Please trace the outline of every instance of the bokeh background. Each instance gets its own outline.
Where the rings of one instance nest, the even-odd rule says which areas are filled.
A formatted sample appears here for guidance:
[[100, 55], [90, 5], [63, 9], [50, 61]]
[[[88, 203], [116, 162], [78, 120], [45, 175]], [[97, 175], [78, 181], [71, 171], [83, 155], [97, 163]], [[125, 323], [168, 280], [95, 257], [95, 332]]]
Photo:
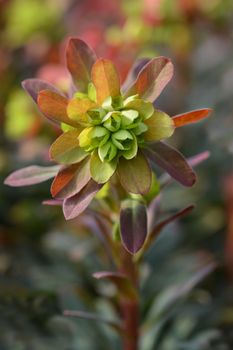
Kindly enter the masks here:
[[38, 112], [34, 104], [21, 88], [21, 80], [32, 77], [44, 79], [64, 89], [68, 86], [69, 77], [64, 67], [64, 47], [68, 36], [79, 36], [95, 49], [98, 55], [112, 59], [119, 69], [123, 81], [136, 57], [164, 55], [172, 58], [175, 66], [175, 77], [155, 104], [169, 114], [174, 115], [188, 110], [207, 107], [213, 108], [214, 112], [210, 118], [200, 123], [177, 130], [172, 142], [188, 157], [206, 150], [210, 150], [211, 156], [197, 168], [199, 180], [193, 189], [186, 189], [175, 183], [166, 189], [162, 202], [163, 213], [171, 213], [191, 203], [196, 205], [195, 210], [184, 219], [167, 227], [145, 257], [141, 273], [142, 304], [141, 309], [142, 331], [141, 350], [231, 350], [233, 346], [233, 123], [233, 0], [0, 0], [0, 174], [0, 350], [89, 350], [120, 349], [118, 336], [107, 327], [97, 322], [65, 317], [61, 315], [64, 309], [94, 311], [108, 317], [114, 317], [115, 311], [111, 302], [114, 297], [113, 286], [98, 283], [90, 276], [93, 272], [104, 269], [106, 263], [104, 250], [97, 238], [75, 221], [65, 222], [60, 208], [43, 206], [40, 202], [49, 197], [49, 182], [32, 187], [13, 189], [3, 185], [4, 177], [12, 171], [31, 164], [48, 164], [48, 147], [59, 133]]

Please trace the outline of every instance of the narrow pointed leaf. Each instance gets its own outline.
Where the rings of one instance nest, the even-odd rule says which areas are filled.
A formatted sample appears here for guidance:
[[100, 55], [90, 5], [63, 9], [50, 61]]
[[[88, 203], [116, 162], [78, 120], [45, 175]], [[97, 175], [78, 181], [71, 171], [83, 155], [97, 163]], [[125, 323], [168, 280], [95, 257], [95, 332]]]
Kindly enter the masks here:
[[46, 181], [56, 176], [56, 175], [60, 168], [60, 166], [53, 166], [47, 167], [37, 166], [33, 165], [35, 166], [29, 166], [18, 170], [12, 173], [5, 179], [4, 184], [15, 187], [26, 186], [32, 185]]
[[42, 203], [43, 205], [56, 206], [62, 206], [62, 202], [63, 204], [62, 200], [50, 199], [46, 199], [48, 200], [44, 200]]
[[61, 95], [63, 95], [57, 88], [47, 82], [40, 79], [27, 79], [22, 82], [22, 86], [27, 93], [31, 96], [33, 100], [37, 103], [38, 94], [43, 90], [49, 90]]
[[191, 212], [194, 208], [194, 205], [190, 205], [172, 215], [156, 224], [151, 233], [150, 232], [150, 237], [155, 238], [165, 226], [185, 216]]
[[137, 300], [137, 293], [132, 283], [127, 277], [127, 276], [122, 273], [118, 272], [100, 271], [102, 272], [97, 272], [92, 275], [97, 279], [106, 279], [113, 283], [118, 289], [119, 292], [123, 298], [131, 300]]
[[143, 99], [153, 102], [160, 94], [164, 88], [171, 79], [173, 74], [173, 65], [171, 61], [167, 58], [162, 56], [150, 60], [142, 69], [137, 76], [136, 80], [125, 94], [126, 97], [137, 94]]
[[51, 193], [53, 197], [64, 199], [64, 198], [68, 198], [79, 192], [89, 181], [91, 176], [90, 173], [90, 160], [86, 158], [82, 161], [80, 163], [74, 164], [63, 169], [58, 173], [53, 182], [51, 188]]
[[195, 183], [196, 179], [195, 173], [185, 159], [182, 154], [172, 147], [171, 146], [161, 142], [151, 143], [149, 147], [143, 151], [147, 156], [154, 164], [158, 165], [166, 171], [172, 177], [183, 185], [186, 186], [191, 186]]
[[137, 253], [143, 245], [146, 239], [147, 235], [147, 217], [146, 206], [142, 203], [135, 200], [127, 200], [123, 202], [120, 214], [120, 229], [121, 237], [123, 244], [127, 250], [132, 254]]
[[86, 209], [93, 199], [96, 193], [100, 190], [101, 186], [92, 180], [90, 180], [86, 186], [77, 194], [71, 197], [64, 200], [63, 205], [63, 212], [66, 219], [67, 220], [73, 219], [74, 218], [78, 216]]
[[210, 152], [208, 151], [204, 151], [200, 153], [189, 158], [188, 159], [188, 164], [193, 167], [197, 166], [198, 165], [210, 157]]
[[56, 122], [60, 123], [64, 123], [75, 127], [78, 124], [69, 118], [67, 114], [67, 109], [68, 101], [64, 96], [60, 95], [55, 92], [48, 90], [43, 90], [39, 92], [38, 99], [37, 101], [40, 109], [45, 116], [50, 119]]
[[[192, 167], [196, 167], [197, 166], [203, 162], [210, 157], [210, 152], [208, 151], [204, 151], [187, 159], [188, 164]], [[172, 181], [172, 179], [169, 174], [165, 173], [160, 178], [160, 183], [161, 187], [165, 187], [166, 185]]]
[[112, 97], [116, 97], [120, 95], [120, 80], [116, 69], [114, 65], [110, 60], [104, 59], [100, 59], [95, 62], [95, 63], [92, 68], [92, 80], [94, 85], [96, 89], [97, 97], [97, 103], [102, 104], [105, 99], [110, 96]]
[[188, 124], [197, 122], [209, 116], [209, 115], [212, 111], [212, 109], [208, 108], [204, 109], [195, 110], [181, 114], [177, 115], [172, 117], [175, 127], [180, 127]]
[[71, 38], [68, 43], [66, 51], [67, 67], [71, 74], [74, 82], [81, 92], [87, 92], [88, 88], [88, 85], [91, 81], [91, 69], [93, 65], [96, 60], [96, 56], [93, 50], [83, 41], [77, 38]]
[[88, 155], [83, 149], [79, 147], [79, 139], [78, 141], [79, 131], [77, 130], [73, 130], [62, 134], [61, 136], [57, 138], [55, 142], [51, 145], [50, 150], [50, 156], [51, 158], [59, 163], [64, 164], [73, 164], [78, 162], [84, 159]]
[[117, 159], [115, 159], [110, 162], [102, 162], [100, 158], [99, 157], [97, 152], [94, 152], [91, 157], [90, 168], [92, 178], [98, 183], [104, 183], [108, 181], [114, 173], [116, 169], [117, 165]]
[[144, 134], [144, 139], [149, 142], [152, 141], [160, 141], [160, 140], [168, 138], [173, 134], [174, 130], [174, 124], [172, 118], [171, 118], [165, 113], [161, 111], [157, 110], [155, 110], [152, 116], [148, 119], [143, 122], [147, 125], [148, 129]]
[[78, 317], [78, 318], [90, 320], [98, 322], [104, 323], [116, 330], [117, 332], [121, 333], [122, 331], [122, 326], [116, 321], [107, 319], [98, 314], [90, 313], [85, 311], [69, 310], [65, 310], [63, 314], [65, 315], [63, 316], [74, 317]]
[[137, 60], [136, 60], [132, 67], [131, 68], [122, 86], [122, 90], [123, 94], [130, 88], [135, 81], [139, 73], [142, 69], [150, 60], [149, 58], [142, 58]]
[[152, 174], [151, 169], [147, 160], [144, 155], [140, 152], [138, 152], [137, 156], [131, 160], [127, 160], [122, 157], [119, 161], [117, 172], [121, 183], [125, 190], [131, 193], [140, 194], [145, 194], [149, 191], [151, 184], [152, 178]]
[[[137, 260], [139, 260], [148, 249], [164, 228], [169, 224], [187, 215], [194, 209], [194, 205], [190, 205], [170, 216], [163, 220], [157, 223], [151, 227], [151, 224], [149, 227], [150, 231], [147, 237], [147, 239], [142, 250], [141, 250], [137, 256]], [[151, 217], [152, 213], [150, 212], [153, 208], [149, 208], [148, 217]]]

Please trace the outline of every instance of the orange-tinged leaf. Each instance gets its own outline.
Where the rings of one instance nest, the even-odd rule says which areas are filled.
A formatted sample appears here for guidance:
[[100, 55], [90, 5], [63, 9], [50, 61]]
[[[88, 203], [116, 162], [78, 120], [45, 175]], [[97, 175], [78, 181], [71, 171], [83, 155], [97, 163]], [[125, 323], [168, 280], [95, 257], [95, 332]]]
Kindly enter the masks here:
[[143, 99], [153, 102], [160, 94], [164, 88], [171, 79], [173, 74], [173, 63], [167, 58], [162, 56], [150, 60], [141, 70], [138, 75], [136, 81], [134, 82], [124, 96], [126, 97], [137, 94]]
[[82, 99], [76, 98], [73, 99], [69, 101], [67, 108], [67, 113], [69, 117], [69, 118], [82, 125], [84, 125], [88, 124], [90, 118], [89, 118], [87, 114], [86, 114], [88, 110], [93, 109], [97, 107], [97, 104], [89, 99], [87, 98]]
[[61, 170], [57, 175], [54, 180], [51, 186], [51, 195], [54, 197], [72, 180], [79, 166], [79, 163], [75, 164], [73, 164], [65, 168], [61, 169]]
[[57, 198], [62, 199], [68, 198], [78, 193], [87, 184], [91, 177], [90, 172], [90, 158], [88, 157], [76, 164], [74, 164], [62, 169], [58, 174], [54, 180], [51, 187], [51, 192], [52, 196]]
[[50, 148], [50, 156], [51, 158], [59, 163], [64, 164], [73, 164], [78, 162], [85, 158], [88, 154], [82, 149], [79, 146], [79, 139], [78, 141], [79, 131], [77, 130], [73, 130], [62, 134], [52, 145]]
[[75, 84], [76, 84], [80, 91], [87, 93], [88, 85], [91, 81], [91, 70], [92, 66], [96, 60], [96, 56], [94, 52], [85, 42], [80, 39], [76, 38], [70, 38], [67, 47], [66, 52], [67, 66], [73, 78]]
[[32, 79], [27, 79], [23, 81], [22, 82], [22, 86], [27, 93], [31, 96], [33, 100], [37, 103], [37, 100], [39, 92], [43, 90], [49, 90], [59, 94], [62, 95], [62, 92], [58, 89], [49, 83], [40, 79], [34, 78], [30, 78]]
[[110, 60], [104, 59], [100, 59], [95, 62], [95, 63], [92, 68], [92, 80], [94, 85], [96, 89], [97, 97], [97, 103], [102, 104], [105, 99], [110, 96], [112, 97], [116, 97], [120, 95], [120, 80], [116, 69], [114, 65]]
[[68, 99], [52, 91], [48, 90], [43, 90], [39, 93], [38, 98], [38, 100], [37, 100], [40, 110], [44, 113], [46, 117], [60, 123], [64, 123], [75, 127], [78, 124], [69, 118], [66, 111], [68, 103]]
[[135, 61], [133, 65], [130, 69], [126, 78], [123, 83], [122, 88], [122, 92], [125, 93], [132, 85], [135, 81], [139, 73], [143, 68], [150, 60], [150, 58], [140, 58]]
[[180, 127], [188, 124], [197, 122], [209, 116], [209, 115], [212, 111], [212, 109], [208, 108], [204, 108], [206, 109], [201, 109], [195, 110], [177, 115], [172, 117], [175, 127]]
[[125, 190], [132, 193], [145, 195], [148, 192], [151, 186], [152, 176], [152, 172], [148, 162], [144, 155], [139, 151], [137, 155], [134, 159], [127, 160], [122, 157], [120, 158], [117, 170], [118, 175], [121, 183]]

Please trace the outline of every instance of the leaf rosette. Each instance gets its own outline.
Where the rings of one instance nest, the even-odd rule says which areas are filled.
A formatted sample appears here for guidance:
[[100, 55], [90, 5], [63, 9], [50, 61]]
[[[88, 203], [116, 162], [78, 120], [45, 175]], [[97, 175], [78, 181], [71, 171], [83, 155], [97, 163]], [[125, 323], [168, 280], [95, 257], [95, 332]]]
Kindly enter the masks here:
[[[121, 88], [117, 69], [111, 61], [106, 59], [98, 59], [92, 49], [84, 42], [77, 38], [71, 38], [68, 43], [66, 51], [67, 65], [77, 91], [66, 95], [44, 81], [36, 79], [29, 79], [23, 82], [23, 87], [38, 105], [41, 112], [50, 120], [60, 125], [62, 133], [50, 148], [50, 158], [60, 165], [52, 184], [51, 193], [55, 200], [63, 204], [63, 211], [67, 219], [73, 218], [80, 214], [88, 205], [103, 185], [116, 175], [126, 192], [144, 195], [151, 189], [152, 179], [152, 166], [157, 164], [183, 185], [192, 187], [196, 178], [194, 172], [183, 156], [176, 150], [162, 141], [172, 136], [175, 128], [200, 120], [209, 114], [210, 109], [203, 109], [178, 115], [172, 118], [162, 111], [155, 108], [153, 103], [173, 76], [173, 66], [171, 60], [162, 56], [151, 59], [139, 60], [132, 68], [125, 82]], [[12, 174], [6, 179], [5, 183], [14, 186], [27, 185], [27, 181], [23, 179], [24, 169]], [[34, 167], [33, 181], [49, 178], [47, 174], [43, 177], [40, 172], [38, 177]], [[28, 180], [29, 169], [25, 169], [26, 175]], [[28, 184], [32, 183], [29, 178]]]

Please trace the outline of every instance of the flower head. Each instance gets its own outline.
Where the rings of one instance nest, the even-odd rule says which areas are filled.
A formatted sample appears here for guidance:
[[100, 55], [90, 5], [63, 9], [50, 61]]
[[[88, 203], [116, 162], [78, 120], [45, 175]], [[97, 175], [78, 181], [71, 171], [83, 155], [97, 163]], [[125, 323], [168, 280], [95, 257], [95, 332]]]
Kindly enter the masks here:
[[[160, 141], [172, 135], [176, 127], [198, 120], [208, 115], [210, 110], [206, 109], [191, 112], [172, 118], [165, 113], [155, 108], [153, 103], [171, 78], [173, 74], [173, 66], [170, 60], [164, 57], [159, 57], [149, 60], [140, 60], [134, 65], [122, 87], [116, 67], [109, 59], [98, 59], [92, 49], [82, 40], [75, 38], [71, 38], [68, 43], [66, 53], [68, 69], [72, 76], [75, 88], [71, 88], [72, 93], [66, 96], [48, 83], [35, 79], [30, 79], [23, 82], [24, 87], [37, 103], [42, 113], [52, 121], [59, 124], [63, 132], [53, 144], [50, 149], [50, 155], [52, 160], [62, 166], [55, 177], [51, 189], [52, 196], [63, 201], [63, 208], [66, 218], [72, 218], [84, 210], [101, 186], [110, 180], [113, 175], [117, 174], [121, 184], [127, 192], [144, 195], [151, 189], [152, 173], [151, 163], [156, 163], [184, 185], [191, 186], [195, 181], [195, 174], [179, 152]], [[7, 183], [13, 185], [8, 177]]]
[[[67, 48], [67, 62], [68, 68], [74, 78], [74, 82], [79, 90], [70, 98], [65, 100], [62, 96], [48, 90], [43, 90], [39, 93], [37, 101], [42, 112], [50, 118], [63, 122], [61, 126], [64, 132], [51, 147], [50, 152], [51, 158], [60, 164], [72, 164], [80, 162], [85, 158], [89, 158], [90, 168], [90, 175], [93, 180], [100, 184], [106, 183], [116, 172], [122, 179], [124, 169], [133, 166], [135, 172], [141, 171], [146, 172], [148, 181], [141, 186], [136, 192], [143, 194], [149, 190], [151, 182], [151, 169], [142, 150], [146, 147], [148, 142], [157, 142], [172, 135], [174, 128], [174, 122], [167, 114], [155, 109], [152, 102], [172, 76], [173, 66], [169, 59], [160, 57], [150, 61], [145, 65], [134, 84], [121, 90], [117, 69], [111, 61], [106, 59], [97, 59], [91, 49], [83, 41], [76, 39], [71, 39]], [[135, 193], [135, 191], [128, 187], [125, 189]], [[138, 169], [137, 160], [142, 168]], [[63, 109], [58, 108], [60, 103]], [[133, 178], [128, 180], [133, 183]]]

